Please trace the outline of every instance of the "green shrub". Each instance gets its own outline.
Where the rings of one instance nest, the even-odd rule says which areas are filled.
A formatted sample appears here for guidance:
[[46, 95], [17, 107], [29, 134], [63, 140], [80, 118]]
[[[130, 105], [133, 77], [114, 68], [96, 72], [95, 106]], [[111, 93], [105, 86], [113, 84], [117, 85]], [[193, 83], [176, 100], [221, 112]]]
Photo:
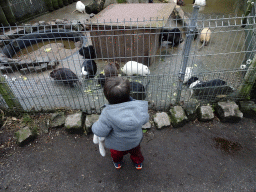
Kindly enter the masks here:
[[58, 0], [59, 7], [62, 8], [63, 6], [63, 1], [62, 0]]
[[68, 0], [63, 0], [64, 7], [65, 5], [66, 7], [69, 3]]
[[56, 9], [54, 10], [59, 9], [59, 7], [58, 0], [52, 0], [53, 8]]
[[45, 0], [46, 5], [49, 11], [53, 11], [54, 10], [52, 0]]
[[117, 0], [118, 3], [127, 3], [127, 1], [125, 0]]

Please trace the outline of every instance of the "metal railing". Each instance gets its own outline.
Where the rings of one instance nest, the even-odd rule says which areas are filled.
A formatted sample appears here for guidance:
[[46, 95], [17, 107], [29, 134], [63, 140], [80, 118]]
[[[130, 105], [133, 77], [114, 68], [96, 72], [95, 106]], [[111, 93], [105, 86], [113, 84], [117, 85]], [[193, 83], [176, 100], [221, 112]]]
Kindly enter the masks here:
[[[248, 16], [247, 28], [241, 28], [243, 17], [217, 18], [212, 18], [205, 20], [196, 19], [196, 6], [192, 20], [184, 18], [169, 18], [165, 25], [160, 19], [149, 21], [113, 21], [109, 23], [77, 23], [65, 22], [52, 25], [46, 23], [35, 25], [29, 25], [6, 27], [0, 27], [1, 33], [0, 37], [1, 51], [0, 58], [1, 72], [4, 77], [0, 83], [0, 91], [2, 96], [0, 100], [1, 107], [10, 107], [16, 110], [44, 110], [60, 108], [86, 110], [91, 113], [100, 112], [102, 106], [107, 102], [104, 97], [102, 89], [98, 82], [100, 74], [108, 62], [116, 62], [122, 67], [129, 61], [135, 61], [146, 65], [150, 70], [150, 74], [146, 76], [128, 76], [122, 73], [123, 76], [133, 82], [141, 83], [146, 89], [146, 99], [149, 103], [150, 108], [160, 110], [169, 110], [169, 105], [187, 103], [193, 96], [203, 102], [214, 102], [220, 96], [236, 100], [247, 98], [247, 95], [236, 94], [244, 82], [243, 78], [250, 64], [247, 60], [254, 57], [255, 49], [255, 16]], [[184, 80], [190, 74], [186, 74], [186, 68], [190, 68], [191, 76], [196, 76], [202, 82], [218, 79], [225, 81], [227, 86], [232, 87], [233, 93], [226, 92], [225, 89], [220, 89], [217, 94], [213, 95], [209, 92], [199, 91], [199, 95], [190, 95], [191, 89], [183, 84]], [[86, 79], [81, 74], [81, 68], [85, 59], [79, 53], [80, 47], [93, 45], [96, 55], [97, 72], [94, 78]], [[76, 74], [79, 83], [75, 83], [73, 87], [57, 81], [50, 77], [52, 70], [66, 67]], [[176, 28], [180, 29], [184, 41], [174, 48], [166, 41], [158, 41], [162, 28], [170, 30]], [[211, 37], [206, 47], [201, 45], [200, 38], [200, 32], [207, 27], [211, 30]], [[149, 22], [156, 22], [160, 24], [156, 27], [150, 27]], [[20, 104], [13, 107], [12, 102]], [[147, 22], [147, 25], [140, 25]], [[195, 35], [199, 36], [194, 39]]]

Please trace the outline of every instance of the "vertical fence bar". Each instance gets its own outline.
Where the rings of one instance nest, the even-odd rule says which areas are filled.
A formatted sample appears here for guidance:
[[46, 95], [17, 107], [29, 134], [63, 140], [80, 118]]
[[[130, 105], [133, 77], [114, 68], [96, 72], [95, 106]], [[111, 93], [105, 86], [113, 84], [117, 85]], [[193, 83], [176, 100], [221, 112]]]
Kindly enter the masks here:
[[[255, 35], [254, 30], [255, 24], [254, 26], [255, 20], [255, 9], [256, 3], [255, 5], [253, 1], [252, 7], [251, 5], [250, 15], [248, 16], [253, 16], [248, 18], [243, 18], [246, 19], [246, 23], [248, 23], [248, 25], [244, 24], [246, 37], [248, 37], [245, 41], [246, 47], [246, 51], [245, 62], [249, 59], [253, 60], [252, 59], [254, 58], [254, 54], [253, 51], [255, 47]], [[249, 3], [251, 3], [250, 1]]]
[[195, 34], [194, 34], [195, 32], [197, 19], [199, 8], [199, 6], [195, 5], [193, 11], [192, 16], [192, 20], [191, 18], [190, 23], [188, 27], [188, 32], [186, 35], [186, 40], [185, 45], [183, 51], [183, 59], [182, 70], [179, 74], [179, 83], [177, 93], [176, 103], [179, 103], [181, 95], [182, 86], [185, 74], [186, 69], [189, 56], [191, 45], [192, 42]]

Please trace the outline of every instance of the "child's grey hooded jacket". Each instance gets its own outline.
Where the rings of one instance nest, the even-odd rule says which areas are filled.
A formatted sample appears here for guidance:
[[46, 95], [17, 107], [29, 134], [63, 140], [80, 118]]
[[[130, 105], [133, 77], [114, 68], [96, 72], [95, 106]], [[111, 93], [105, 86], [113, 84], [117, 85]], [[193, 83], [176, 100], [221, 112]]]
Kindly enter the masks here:
[[134, 100], [126, 102], [117, 104], [108, 105], [103, 109], [98, 121], [93, 124], [92, 128], [92, 132], [96, 135], [100, 137], [105, 137], [105, 145], [107, 148], [116, 150], [120, 151], [124, 151], [129, 150], [138, 146], [142, 139], [143, 135], [142, 130], [142, 126], [149, 121], [148, 106], [148, 102], [139, 100]]

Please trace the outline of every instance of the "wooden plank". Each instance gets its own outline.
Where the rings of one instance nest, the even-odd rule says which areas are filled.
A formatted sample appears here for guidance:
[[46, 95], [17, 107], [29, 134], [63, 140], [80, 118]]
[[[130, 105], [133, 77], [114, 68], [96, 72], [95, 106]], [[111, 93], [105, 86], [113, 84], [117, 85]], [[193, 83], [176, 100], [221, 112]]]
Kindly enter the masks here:
[[[152, 3], [154, 4], [148, 3], [135, 3], [133, 4], [111, 4], [98, 14], [94, 16], [91, 20], [92, 24], [101, 25], [124, 26], [147, 27], [161, 27], [165, 25], [174, 8], [175, 8], [175, 3]], [[150, 21], [153, 20], [158, 20], [163, 20], [161, 21]]]

